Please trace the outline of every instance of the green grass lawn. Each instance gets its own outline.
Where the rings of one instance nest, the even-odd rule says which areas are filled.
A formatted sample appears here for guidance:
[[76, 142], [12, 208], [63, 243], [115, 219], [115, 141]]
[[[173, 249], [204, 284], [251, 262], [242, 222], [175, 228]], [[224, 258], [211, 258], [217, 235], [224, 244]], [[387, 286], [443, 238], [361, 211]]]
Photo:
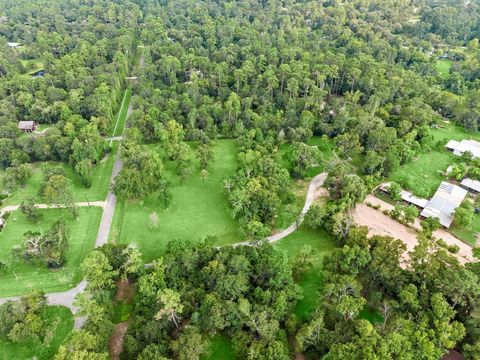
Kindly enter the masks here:
[[52, 359], [60, 346], [72, 330], [74, 322], [73, 315], [69, 309], [61, 306], [48, 306], [46, 310], [44, 318], [47, 323], [45, 338], [43, 343], [35, 344], [36, 343], [19, 344], [15, 344], [0, 339], [0, 359], [11, 360], [29, 360], [33, 359], [40, 360], [48, 360]]
[[[89, 189], [84, 186], [72, 167], [63, 163], [57, 163], [51, 162], [52, 164], [61, 165], [65, 170], [66, 176], [70, 180], [73, 187], [74, 197], [75, 201], [79, 202], [90, 201], [100, 201], [105, 200], [108, 191], [114, 160], [114, 155], [119, 143], [113, 143], [111, 152], [93, 168], [92, 185]], [[29, 198], [34, 197], [37, 203], [42, 203], [44, 202], [39, 194], [39, 190], [43, 179], [41, 168], [41, 163], [33, 163], [33, 174], [24, 187], [20, 187], [15, 190], [10, 197], [4, 200], [4, 205], [16, 205]]]
[[31, 75], [38, 71], [43, 70], [44, 66], [42, 59], [37, 58], [37, 59], [20, 60], [26, 71], [26, 74]]
[[474, 139], [480, 141], [480, 132], [472, 132], [465, 129], [452, 123], [445, 123], [440, 123], [441, 128], [433, 129], [429, 132], [433, 137], [433, 148], [421, 153], [417, 154], [412, 161], [399, 168], [391, 174], [390, 179], [400, 184], [404, 189], [412, 191], [415, 195], [423, 197], [431, 197], [434, 193], [440, 184], [445, 178], [442, 173], [446, 170], [448, 166], [459, 160], [459, 158], [443, 147], [450, 140]]
[[292, 261], [301, 249], [303, 245], [310, 245], [316, 252], [318, 256], [316, 262], [313, 267], [302, 276], [298, 281], [298, 283], [302, 289], [303, 293], [303, 298], [296, 304], [295, 313], [300, 320], [306, 320], [316, 307], [318, 299], [318, 292], [322, 284], [322, 277], [321, 266], [323, 257], [332, 251], [336, 246], [334, 239], [323, 230], [316, 231], [303, 226], [300, 229], [273, 245], [276, 249], [286, 251]]
[[450, 68], [451, 68], [453, 64], [453, 60], [449, 59], [438, 59], [436, 62], [436, 68], [439, 73], [444, 76], [450, 75], [449, 74]]
[[[122, 243], [138, 243], [146, 261], [150, 261], [157, 258], [165, 253], [168, 242], [178, 239], [196, 240], [211, 235], [216, 236], [218, 245], [232, 244], [241, 240], [238, 223], [231, 216], [227, 199], [224, 192], [223, 179], [232, 175], [237, 167], [237, 147], [234, 140], [217, 140], [213, 148], [216, 157], [209, 170], [209, 176], [204, 185], [199, 175], [199, 165], [197, 160], [193, 159], [194, 171], [183, 185], [175, 171], [176, 165], [170, 161], [164, 161], [166, 176], [171, 180], [173, 200], [168, 210], [164, 209], [156, 194], [141, 201], [130, 203], [117, 203], [112, 229], [111, 238]], [[157, 212], [159, 219], [158, 229], [149, 229], [149, 215], [153, 212]], [[195, 144], [189, 143], [193, 150]]]
[[359, 317], [362, 319], [368, 320], [370, 323], [374, 324], [383, 322], [384, 320], [383, 316], [374, 309], [372, 309], [366, 306], [362, 311], [360, 311]]
[[471, 227], [468, 229], [462, 228], [458, 228], [453, 226], [447, 230], [458, 238], [470, 245], [475, 246], [477, 245], [476, 234], [480, 232], [480, 214], [474, 214]]
[[69, 248], [67, 252], [67, 264], [63, 268], [54, 271], [41, 266], [39, 267], [21, 262], [14, 266], [11, 272], [0, 274], [0, 297], [26, 294], [33, 289], [37, 289], [49, 292], [62, 291], [74, 287], [82, 278], [80, 264], [94, 245], [102, 213], [102, 209], [98, 207], [85, 208], [79, 208], [79, 217], [76, 221], [66, 210], [58, 209], [49, 209], [41, 210], [42, 217], [38, 224], [34, 224], [28, 221], [20, 211], [12, 212], [4, 230], [0, 234], [0, 259], [5, 259], [9, 257], [13, 247], [20, 244], [23, 240], [23, 235], [27, 230], [40, 231], [48, 230], [52, 224], [63, 216], [67, 222], [70, 235], [69, 240]]
[[233, 351], [231, 341], [228, 337], [222, 334], [217, 334], [210, 339], [210, 343], [208, 349], [207, 354], [201, 357], [202, 360], [235, 360], [236, 358], [235, 354]]
[[112, 128], [110, 132], [111, 134], [113, 131], [113, 136], [121, 136], [123, 133], [124, 128], [127, 116], [129, 106], [132, 94], [132, 90], [129, 88], [127, 89], [126, 89], [123, 97], [122, 100], [121, 106], [113, 124], [112, 123]]

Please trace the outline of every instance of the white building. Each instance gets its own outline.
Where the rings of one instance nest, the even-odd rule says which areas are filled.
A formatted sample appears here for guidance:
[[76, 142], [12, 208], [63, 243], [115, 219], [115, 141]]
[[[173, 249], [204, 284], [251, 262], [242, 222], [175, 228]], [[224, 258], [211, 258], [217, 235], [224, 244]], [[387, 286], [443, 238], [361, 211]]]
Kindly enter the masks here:
[[480, 156], [480, 142], [473, 140], [465, 140], [465, 139], [459, 142], [455, 140], [450, 140], [445, 146], [448, 150], [453, 151], [454, 155], [460, 156], [464, 153], [468, 151], [472, 154], [473, 158], [479, 158]]
[[11, 48], [18, 48], [22, 45], [21, 43], [11, 42], [7, 42], [7, 46]]
[[454, 212], [461, 204], [467, 195], [468, 191], [456, 185], [444, 181], [440, 185], [433, 197], [427, 204], [421, 213], [420, 216], [427, 218], [430, 217], [435, 217], [439, 219], [441, 225], [447, 228], [452, 224]]

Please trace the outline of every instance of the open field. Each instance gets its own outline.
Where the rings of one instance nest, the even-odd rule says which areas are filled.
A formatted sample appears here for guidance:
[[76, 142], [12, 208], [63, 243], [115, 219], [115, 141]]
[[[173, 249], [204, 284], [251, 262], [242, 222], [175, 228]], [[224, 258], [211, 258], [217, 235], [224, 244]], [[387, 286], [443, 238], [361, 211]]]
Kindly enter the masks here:
[[[119, 144], [115, 142], [112, 146], [112, 151], [93, 168], [92, 185], [89, 189], [83, 185], [80, 179], [71, 166], [61, 163], [50, 163], [62, 166], [68, 179], [70, 180], [73, 187], [74, 199], [76, 202], [105, 200], [108, 191], [111, 171], [113, 167], [115, 151]], [[15, 190], [10, 197], [4, 200], [4, 205], [17, 205], [29, 198], [34, 197], [36, 203], [44, 203], [39, 193], [42, 181], [41, 163], [33, 163], [33, 174], [24, 187], [20, 187]]]
[[79, 208], [79, 217], [76, 221], [66, 210], [56, 209], [40, 210], [42, 217], [38, 224], [34, 224], [28, 221], [20, 211], [12, 212], [5, 228], [0, 234], [0, 259], [6, 259], [10, 257], [10, 253], [13, 247], [20, 244], [26, 231], [44, 231], [63, 216], [67, 222], [70, 235], [69, 240], [69, 248], [67, 252], [67, 265], [56, 271], [42, 267], [38, 267], [20, 262], [12, 267], [12, 271], [0, 275], [0, 297], [23, 295], [33, 289], [42, 290], [46, 292], [62, 291], [74, 287], [81, 279], [80, 264], [94, 245], [102, 213], [102, 209], [98, 207], [85, 208]]
[[480, 132], [471, 132], [451, 123], [441, 123], [442, 128], [433, 129], [429, 132], [433, 137], [433, 148], [421, 153], [417, 154], [412, 161], [402, 166], [391, 174], [390, 179], [400, 184], [405, 190], [409, 190], [419, 197], [431, 197], [435, 192], [439, 185], [445, 178], [443, 174], [447, 167], [460, 159], [444, 148], [444, 145], [450, 140], [474, 139], [480, 141]]
[[449, 74], [450, 68], [451, 68], [453, 64], [453, 60], [449, 59], [438, 59], [436, 62], [436, 68], [439, 73], [444, 76], [450, 75]]
[[295, 313], [301, 320], [306, 320], [311, 312], [315, 309], [318, 299], [318, 292], [322, 284], [322, 275], [321, 268], [323, 257], [332, 251], [336, 246], [334, 239], [323, 230], [312, 230], [302, 225], [298, 230], [287, 237], [274, 244], [274, 247], [278, 250], [287, 252], [292, 261], [304, 245], [310, 245], [317, 254], [317, 260], [315, 264], [311, 269], [301, 276], [298, 283], [302, 289], [304, 297], [296, 304]]
[[46, 327], [48, 330], [45, 341], [38, 344], [33, 343], [21, 344], [14, 344], [0, 339], [0, 359], [31, 360], [31, 359], [44, 360], [51, 360], [60, 346], [72, 330], [74, 321], [73, 316], [69, 309], [61, 306], [50, 306], [46, 308], [45, 319], [48, 325]]
[[[231, 217], [227, 199], [224, 193], [223, 179], [232, 175], [237, 167], [237, 148], [234, 140], [218, 140], [213, 147], [215, 158], [209, 170], [209, 176], [204, 185], [199, 175], [199, 165], [197, 159], [192, 159], [194, 166], [194, 170], [183, 186], [179, 177], [176, 173], [176, 165], [170, 161], [164, 161], [166, 176], [172, 181], [172, 193], [173, 199], [169, 208], [165, 211], [161, 202], [155, 194], [141, 201], [132, 203], [118, 202], [113, 220], [111, 237], [123, 243], [138, 243], [146, 261], [150, 261], [164, 254], [169, 241], [180, 239], [196, 240], [210, 235], [216, 236], [218, 245], [232, 244], [241, 240], [238, 223]], [[152, 230], [149, 226], [149, 215], [153, 212], [157, 212], [159, 219], [158, 228]], [[190, 143], [192, 150], [197, 145]]]

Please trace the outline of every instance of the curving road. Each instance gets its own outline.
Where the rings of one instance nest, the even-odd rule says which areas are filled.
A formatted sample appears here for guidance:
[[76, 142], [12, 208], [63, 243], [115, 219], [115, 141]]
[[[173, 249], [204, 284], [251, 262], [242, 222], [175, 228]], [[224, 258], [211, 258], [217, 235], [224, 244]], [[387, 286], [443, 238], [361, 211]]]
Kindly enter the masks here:
[[[272, 235], [266, 238], [267, 242], [273, 243], [278, 241], [284, 238], [292, 233], [297, 230], [303, 221], [305, 215], [308, 211], [313, 203], [316, 197], [317, 193], [319, 189], [323, 184], [327, 176], [326, 171], [317, 175], [313, 178], [309, 184], [304, 205], [302, 210], [299, 216], [295, 222], [285, 229], [278, 233]], [[240, 246], [251, 245], [255, 242], [242, 242], [238, 243], [232, 245], [234, 246]]]

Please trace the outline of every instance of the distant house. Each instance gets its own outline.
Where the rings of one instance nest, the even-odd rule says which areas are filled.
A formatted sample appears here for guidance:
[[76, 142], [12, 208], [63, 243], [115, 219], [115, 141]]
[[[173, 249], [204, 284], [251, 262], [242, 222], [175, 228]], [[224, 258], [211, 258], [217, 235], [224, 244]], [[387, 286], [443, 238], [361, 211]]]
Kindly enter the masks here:
[[11, 48], [17, 48], [21, 47], [22, 44], [21, 43], [11, 42], [7, 42], [7, 46]]
[[453, 221], [453, 215], [455, 211], [461, 204], [466, 196], [468, 191], [456, 185], [444, 181], [440, 185], [433, 197], [428, 202], [420, 215], [420, 216], [425, 218], [432, 217], [438, 218], [442, 226], [449, 228]]
[[38, 123], [34, 121], [19, 121], [18, 126], [19, 129], [24, 132], [29, 133], [34, 132], [38, 127]]
[[465, 140], [465, 139], [459, 142], [455, 140], [450, 140], [445, 146], [448, 150], [452, 151], [454, 155], [460, 156], [464, 153], [468, 151], [472, 154], [473, 158], [479, 158], [480, 156], [480, 142], [473, 140]]

